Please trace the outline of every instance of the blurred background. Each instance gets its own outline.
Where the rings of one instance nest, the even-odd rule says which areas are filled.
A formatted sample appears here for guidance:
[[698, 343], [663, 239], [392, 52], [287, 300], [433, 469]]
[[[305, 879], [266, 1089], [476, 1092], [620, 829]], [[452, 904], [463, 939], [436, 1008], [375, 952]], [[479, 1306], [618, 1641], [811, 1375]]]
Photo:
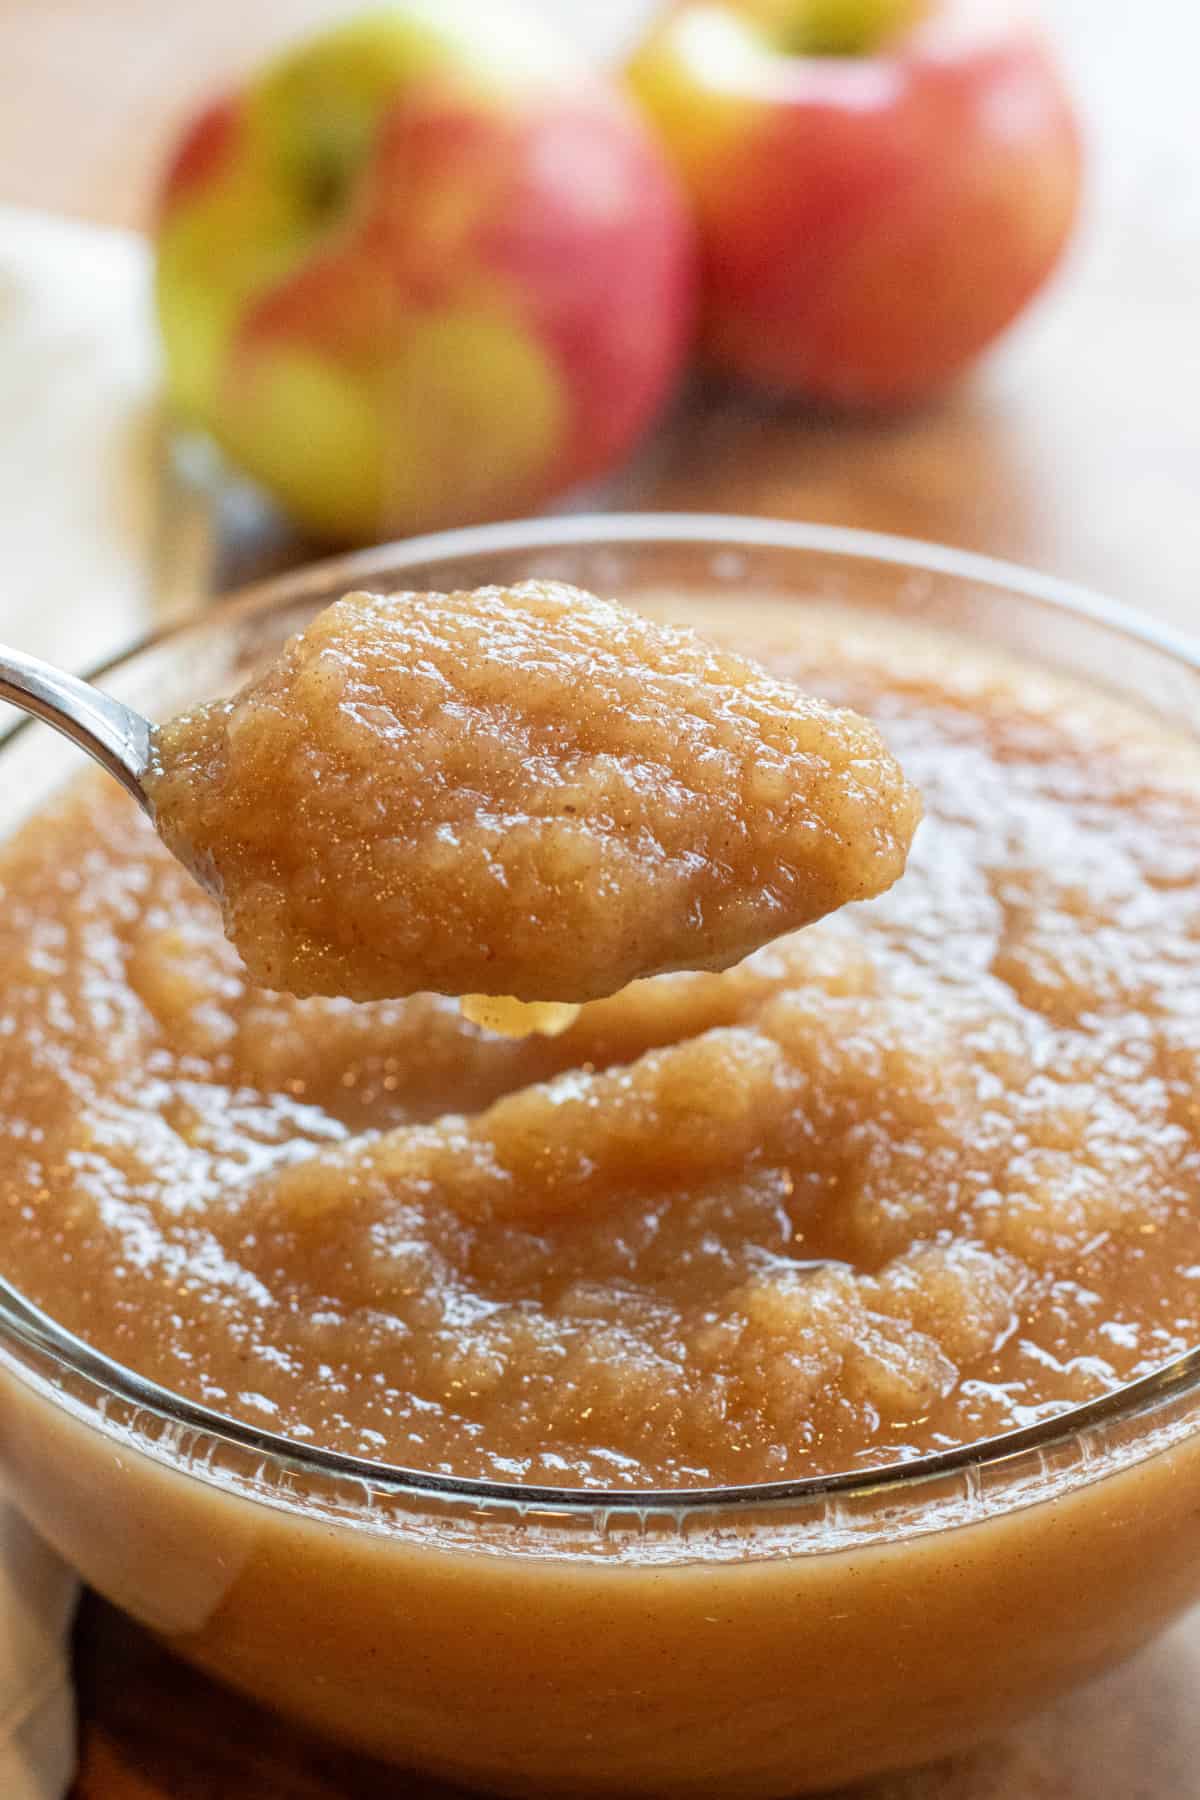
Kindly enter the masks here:
[[[1038, 13], [1078, 108], [1087, 149], [1082, 217], [1064, 259], [1035, 301], [972, 370], [937, 397], [893, 414], [833, 416], [732, 380], [692, 375], [649, 437], [603, 481], [553, 503], [742, 511], [844, 523], [936, 539], [1022, 560], [1149, 608], [1181, 627], [1200, 626], [1200, 147], [1194, 103], [1200, 16], [1187, 0], [1043, 0]], [[147, 229], [167, 150], [203, 98], [244, 79], [271, 52], [317, 23], [355, 15], [355, 6], [311, 0], [6, 0], [0, 11], [0, 233], [0, 511], [6, 543], [0, 625], [11, 639], [82, 662], [114, 647], [151, 619], [307, 550], [303, 534], [279, 529], [226, 483], [214, 510], [207, 475], [166, 455], [145, 250], [122, 234]], [[634, 0], [531, 0], [531, 5], [591, 56], [613, 65], [645, 30], [650, 8]], [[51, 229], [40, 215], [82, 222], [86, 230]]]

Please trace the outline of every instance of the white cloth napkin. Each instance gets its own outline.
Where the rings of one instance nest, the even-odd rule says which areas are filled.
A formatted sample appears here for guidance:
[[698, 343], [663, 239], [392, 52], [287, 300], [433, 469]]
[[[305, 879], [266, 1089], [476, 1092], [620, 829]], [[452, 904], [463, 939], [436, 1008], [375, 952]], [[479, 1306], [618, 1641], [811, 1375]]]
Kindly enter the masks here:
[[133, 234], [92, 227], [16, 208], [0, 207], [0, 634], [26, 650], [84, 668], [109, 655], [183, 608], [210, 583], [213, 547], [206, 494], [175, 473], [167, 455], [158, 401], [148, 246]]
[[0, 1502], [0, 1794], [7, 1800], [61, 1800], [74, 1769], [74, 1712], [65, 1640], [75, 1604], [76, 1584], [73, 1574], [35, 1534], [11, 1504]]
[[[213, 539], [205, 496], [171, 472], [158, 413], [147, 248], [140, 238], [0, 206], [0, 640], [78, 669], [118, 650], [207, 589], [212, 567]], [[5, 1499], [0, 1498], [0, 1800], [60, 1800], [71, 1778], [74, 1760], [74, 1717], [65, 1644], [77, 1588], [73, 1576]], [[8, 726], [8, 709], [0, 706], [0, 730]]]

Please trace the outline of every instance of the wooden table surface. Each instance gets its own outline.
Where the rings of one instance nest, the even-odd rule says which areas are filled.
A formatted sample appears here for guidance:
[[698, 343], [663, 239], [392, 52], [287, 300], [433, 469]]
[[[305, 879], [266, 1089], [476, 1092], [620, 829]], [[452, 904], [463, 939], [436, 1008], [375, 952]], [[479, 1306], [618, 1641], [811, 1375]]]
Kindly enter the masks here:
[[[1182, 626], [1200, 629], [1200, 147], [1192, 92], [1200, 56], [1200, 10], [1180, 0], [1043, 0], [1043, 12], [1072, 72], [1091, 133], [1092, 184], [1081, 239], [1052, 291], [969, 383], [937, 406], [902, 420], [851, 425], [812, 420], [735, 395], [696, 396], [614, 491], [624, 504], [756, 512], [868, 526], [988, 550], [1102, 587]], [[175, 121], [194, 99], [309, 19], [351, 9], [308, 0], [0, 0], [0, 197], [126, 225], [144, 221], [156, 158]], [[300, 1742], [288, 1729], [183, 1670], [131, 1625], [89, 1600], [76, 1635], [83, 1733], [76, 1800], [210, 1800], [228, 1796], [338, 1800], [433, 1795], [428, 1786]], [[1131, 1665], [973, 1758], [864, 1789], [858, 1800], [1193, 1800], [1200, 1795], [1200, 1618], [1194, 1616]], [[597, 48], [610, 49], [638, 17], [639, 0], [543, 0]]]

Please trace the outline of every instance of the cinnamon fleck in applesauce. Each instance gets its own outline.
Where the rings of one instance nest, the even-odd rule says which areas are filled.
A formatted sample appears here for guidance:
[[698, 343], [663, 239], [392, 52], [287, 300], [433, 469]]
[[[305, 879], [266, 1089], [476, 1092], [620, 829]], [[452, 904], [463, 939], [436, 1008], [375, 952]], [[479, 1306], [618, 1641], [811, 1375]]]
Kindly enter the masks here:
[[90, 781], [11, 841], [3, 855], [0, 936], [4, 1272], [72, 1329], [161, 1382], [246, 1420], [345, 1451], [454, 1473], [609, 1486], [763, 1480], [898, 1459], [1011, 1429], [1131, 1380], [1196, 1340], [1200, 1323], [1200, 1111], [1200, 759], [1194, 746], [1100, 693], [953, 641], [881, 624], [863, 628], [784, 606], [680, 601], [653, 609], [759, 660], [773, 676], [873, 718], [924, 799], [927, 815], [902, 882], [718, 973], [665, 974], [588, 1004], [562, 1035], [511, 1042], [469, 1023], [450, 1000], [297, 999], [251, 987], [213, 907], [118, 791]]
[[[419, 991], [506, 996], [529, 1003], [590, 1001], [665, 969], [724, 968], [767, 940], [889, 886], [900, 873], [919, 813], [919, 801], [872, 726], [764, 673], [739, 655], [557, 582], [452, 594], [352, 595], [326, 609], [242, 694], [200, 708], [158, 731], [151, 794], [164, 840], [221, 899], [228, 932], [256, 980], [291, 992], [383, 1000]], [[477, 1021], [519, 1029], [520, 1015], [474, 1007]], [[570, 1017], [559, 1012], [529, 1022], [561, 1027]]]

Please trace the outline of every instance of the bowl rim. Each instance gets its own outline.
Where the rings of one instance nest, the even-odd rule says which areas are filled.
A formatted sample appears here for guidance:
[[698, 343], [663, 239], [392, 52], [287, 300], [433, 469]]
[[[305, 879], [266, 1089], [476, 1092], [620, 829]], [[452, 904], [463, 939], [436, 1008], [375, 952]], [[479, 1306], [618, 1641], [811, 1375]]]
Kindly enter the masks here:
[[[13, 1340], [116, 1399], [188, 1433], [201, 1433], [298, 1476], [365, 1484], [369, 1491], [415, 1500], [473, 1503], [502, 1511], [570, 1516], [606, 1513], [728, 1515], [856, 1497], [891, 1498], [945, 1478], [1004, 1467], [1034, 1452], [1054, 1452], [1096, 1428], [1136, 1420], [1200, 1388], [1200, 1343], [1140, 1379], [1026, 1427], [908, 1460], [774, 1482], [662, 1488], [563, 1487], [441, 1474], [321, 1448], [244, 1423], [142, 1376], [64, 1328], [0, 1274], [0, 1350]], [[92, 669], [88, 678], [100, 681], [145, 654], [220, 619], [250, 615], [337, 585], [344, 571], [353, 584], [427, 562], [524, 549], [629, 543], [674, 543], [818, 553], [943, 575], [1014, 592], [1072, 617], [1097, 624], [1182, 663], [1200, 677], [1200, 642], [1085, 586], [1004, 560], [914, 538], [844, 527], [732, 514], [628, 512], [555, 515], [434, 533], [331, 557], [242, 586], [221, 600], [216, 610], [170, 621]], [[36, 722], [28, 718], [0, 737], [0, 751]], [[85, 1421], [103, 1431], [115, 1425], [102, 1411]], [[205, 1480], [207, 1471], [182, 1463], [183, 1471]], [[1089, 1464], [1086, 1478], [1097, 1479], [1106, 1471]], [[153, 1440], [138, 1446], [155, 1455]], [[52, 1387], [48, 1397], [65, 1404]]]

